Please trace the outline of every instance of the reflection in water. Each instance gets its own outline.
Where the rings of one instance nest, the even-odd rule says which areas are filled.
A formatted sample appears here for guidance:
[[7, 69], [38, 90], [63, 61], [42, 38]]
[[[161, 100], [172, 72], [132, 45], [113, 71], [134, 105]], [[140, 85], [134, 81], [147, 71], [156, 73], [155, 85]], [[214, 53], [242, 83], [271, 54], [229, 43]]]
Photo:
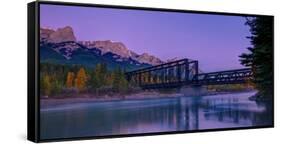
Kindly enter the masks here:
[[110, 135], [131, 134], [156, 132], [179, 131], [205, 129], [238, 127], [261, 126], [265, 126], [272, 125], [272, 110], [270, 104], [261, 103], [261, 104], [248, 100], [248, 97], [254, 94], [253, 92], [248, 92], [246, 93], [232, 94], [197, 97], [188, 97], [146, 100], [133, 100], [109, 102], [89, 103], [74, 104], [51, 108], [41, 110], [41, 139], [62, 138], [72, 137], [95, 136]]

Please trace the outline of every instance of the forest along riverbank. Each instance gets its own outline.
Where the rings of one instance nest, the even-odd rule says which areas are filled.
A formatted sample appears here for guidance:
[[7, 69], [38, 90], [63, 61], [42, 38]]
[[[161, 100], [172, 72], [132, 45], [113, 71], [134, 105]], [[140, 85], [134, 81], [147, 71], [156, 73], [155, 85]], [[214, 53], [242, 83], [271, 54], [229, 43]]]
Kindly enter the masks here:
[[[61, 106], [64, 105], [81, 103], [85, 103], [102, 102], [112, 101], [129, 100], [140, 100], [151, 99], [170, 98], [182, 97], [185, 95], [181, 93], [162, 93], [154, 91], [152, 92], [147, 91], [149, 92], [141, 92], [133, 94], [125, 95], [124, 96], [118, 95], [113, 97], [109, 96], [97, 97], [93, 97], [89, 94], [85, 94], [80, 97], [60, 98], [49, 98], [41, 99], [40, 102], [40, 108], [43, 109]], [[255, 90], [244, 90], [246, 91], [232, 92], [210, 92], [207, 94], [201, 96], [209, 96], [221, 94], [231, 94], [249, 92], [255, 92]]]

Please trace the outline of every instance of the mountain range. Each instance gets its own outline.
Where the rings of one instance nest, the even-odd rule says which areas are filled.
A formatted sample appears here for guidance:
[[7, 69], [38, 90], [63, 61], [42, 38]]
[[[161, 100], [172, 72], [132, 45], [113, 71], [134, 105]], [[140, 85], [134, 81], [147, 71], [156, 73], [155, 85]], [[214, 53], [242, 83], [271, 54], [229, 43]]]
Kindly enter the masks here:
[[93, 67], [98, 63], [106, 63], [110, 68], [114, 68], [119, 67], [129, 69], [135, 69], [140, 68], [157, 65], [164, 63], [161, 59], [147, 53], [139, 54], [129, 49], [121, 42], [115, 42], [110, 40], [88, 41], [77, 41], [73, 29], [69, 26], [65, 26], [67, 27], [59, 28], [56, 30], [49, 28], [40, 28], [40, 61], [43, 62], [55, 63], [64, 64], [70, 64], [83, 65]]

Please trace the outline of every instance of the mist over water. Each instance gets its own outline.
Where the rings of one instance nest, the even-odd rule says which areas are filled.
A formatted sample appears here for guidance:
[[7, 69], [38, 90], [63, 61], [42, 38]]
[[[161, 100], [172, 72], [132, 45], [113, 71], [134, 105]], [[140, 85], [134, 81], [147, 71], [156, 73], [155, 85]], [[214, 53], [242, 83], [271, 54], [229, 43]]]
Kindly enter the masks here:
[[41, 131], [41, 138], [44, 139], [94, 136], [130, 134], [158, 132], [179, 131], [199, 130], [223, 128], [266, 126], [272, 125], [272, 111], [270, 103], [257, 103], [253, 101], [249, 101], [248, 97], [252, 96], [255, 92], [245, 92], [243, 93], [227, 94], [208, 96], [187, 97], [169, 98], [145, 100], [132, 100], [105, 102], [83, 103], [67, 105], [64, 105], [57, 107], [41, 109], [41, 121], [40, 125]]

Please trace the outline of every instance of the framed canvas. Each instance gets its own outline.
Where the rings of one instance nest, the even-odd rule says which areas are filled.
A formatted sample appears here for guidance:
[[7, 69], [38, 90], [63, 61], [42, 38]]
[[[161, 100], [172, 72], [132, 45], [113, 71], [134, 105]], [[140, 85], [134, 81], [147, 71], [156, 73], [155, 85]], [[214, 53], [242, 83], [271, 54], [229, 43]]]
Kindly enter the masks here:
[[274, 127], [274, 66], [273, 62], [274, 46], [274, 17], [268, 15], [210, 12], [155, 8], [105, 5], [59, 2], [37, 1], [28, 4], [28, 139], [35, 142], [122, 137], [182, 133], [261, 128]]

